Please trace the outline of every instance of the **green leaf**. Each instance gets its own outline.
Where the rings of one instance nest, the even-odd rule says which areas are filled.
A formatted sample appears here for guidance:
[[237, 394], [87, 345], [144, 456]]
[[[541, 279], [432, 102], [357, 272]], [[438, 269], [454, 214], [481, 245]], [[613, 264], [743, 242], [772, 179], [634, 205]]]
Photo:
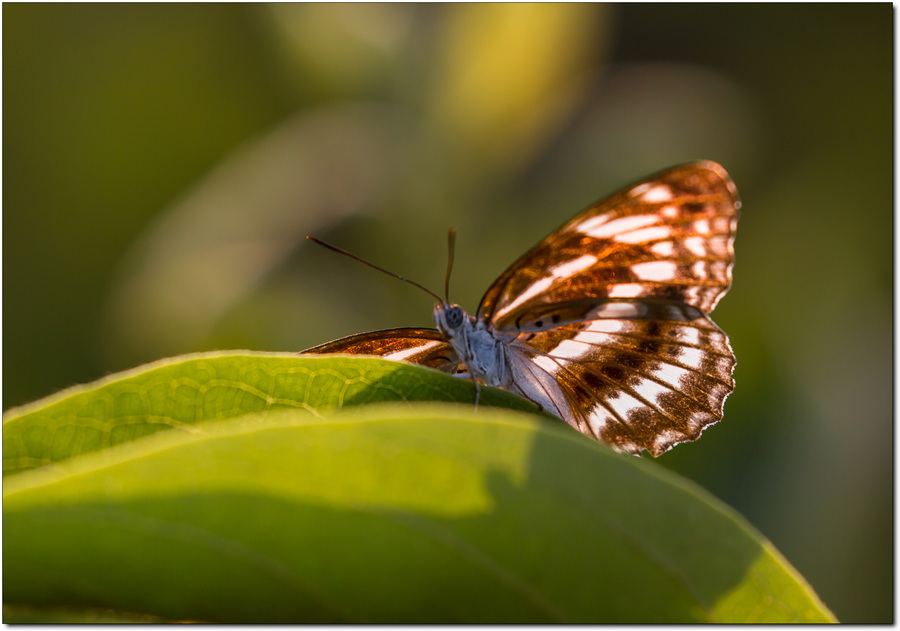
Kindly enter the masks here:
[[[30, 619], [58, 620], [61, 611], [91, 618], [97, 611], [218, 622], [529, 622], [824, 621], [834, 619], [785, 560], [737, 516], [697, 488], [649, 462], [617, 454], [542, 416], [471, 407], [475, 389], [470, 382], [419, 367], [367, 358], [314, 357], [269, 353], [234, 352], [201, 354], [162, 361], [63, 392], [4, 415], [4, 513], [4, 569], [8, 578], [4, 601], [20, 605]], [[499, 390], [482, 388], [481, 403], [535, 409], [530, 403]], [[465, 401], [463, 407], [432, 404], [353, 406], [391, 401]]]
[[615, 453], [569, 429], [526, 413], [436, 404], [384, 404], [345, 410], [321, 419], [297, 409], [255, 413], [231, 420], [196, 423], [189, 432], [167, 431], [4, 479], [4, 601], [37, 607], [109, 608], [179, 620], [226, 622], [822, 622], [834, 619], [779, 553], [738, 516], [697, 487], [647, 461]]
[[[36, 467], [133, 440], [163, 430], [190, 431], [194, 423], [286, 408], [304, 410], [313, 416], [341, 407], [388, 401], [433, 401], [474, 402], [474, 386], [468, 381], [418, 366], [363, 357], [303, 356], [297, 354], [233, 351], [194, 354], [162, 360], [82, 386], [77, 386], [4, 414], [3, 437], [3, 475]], [[480, 404], [536, 411], [535, 405], [508, 392], [483, 387]]]

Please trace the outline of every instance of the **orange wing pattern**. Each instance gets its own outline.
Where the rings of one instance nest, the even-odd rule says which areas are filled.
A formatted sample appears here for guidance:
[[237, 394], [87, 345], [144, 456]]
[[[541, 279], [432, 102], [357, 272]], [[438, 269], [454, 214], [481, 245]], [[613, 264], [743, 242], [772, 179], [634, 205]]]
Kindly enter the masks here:
[[347, 354], [376, 356], [392, 360], [424, 365], [444, 372], [455, 373], [460, 362], [454, 350], [435, 329], [412, 328], [396, 328], [375, 331], [349, 336], [307, 349], [302, 353], [323, 354]]
[[484, 295], [477, 315], [498, 329], [515, 328], [520, 319], [549, 305], [559, 305], [571, 301], [650, 298], [682, 302], [709, 314], [730, 286], [733, 260], [733, 241], [740, 204], [735, 186], [724, 169], [714, 162], [698, 162], [671, 169], [621, 191], [581, 213], [539, 243], [509, 267]]
[[[510, 345], [523, 359], [513, 362], [514, 382], [522, 395], [534, 400], [549, 392], [553, 411], [580, 431], [625, 451], [638, 454], [644, 448], [656, 457], [678, 443], [697, 439], [706, 426], [721, 420], [725, 398], [734, 390], [732, 375], [735, 360], [726, 336], [714, 323], [694, 308], [672, 303], [658, 306], [641, 318], [604, 318], [568, 324], [545, 331], [522, 334]], [[535, 371], [542, 371], [553, 379], [534, 379]], [[532, 376], [515, 378], [517, 370]], [[536, 396], [534, 383], [542, 390]]]

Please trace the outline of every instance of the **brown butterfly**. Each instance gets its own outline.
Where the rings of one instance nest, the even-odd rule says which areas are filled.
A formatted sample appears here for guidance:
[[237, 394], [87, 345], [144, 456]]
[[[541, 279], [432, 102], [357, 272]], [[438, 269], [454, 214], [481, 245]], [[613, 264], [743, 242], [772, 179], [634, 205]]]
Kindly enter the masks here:
[[589, 436], [622, 451], [637, 454], [645, 449], [656, 457], [679, 443], [697, 439], [705, 427], [721, 420], [725, 399], [734, 389], [732, 373], [736, 361], [726, 335], [707, 317], [731, 285], [734, 237], [740, 205], [736, 187], [722, 166], [705, 160], [676, 167], [626, 188], [580, 213], [520, 257], [487, 290], [474, 317], [439, 296], [433, 313], [437, 329], [397, 328], [354, 335], [308, 349], [305, 353], [340, 353], [370, 355], [424, 365], [450, 373], [467, 373], [478, 383], [499, 387], [526, 397]]

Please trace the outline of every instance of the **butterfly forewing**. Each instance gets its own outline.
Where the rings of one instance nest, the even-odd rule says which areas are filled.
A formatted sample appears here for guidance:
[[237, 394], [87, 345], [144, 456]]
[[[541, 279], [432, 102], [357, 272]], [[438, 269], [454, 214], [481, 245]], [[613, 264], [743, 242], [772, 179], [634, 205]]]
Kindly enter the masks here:
[[455, 373], [459, 364], [459, 360], [454, 350], [443, 338], [437, 330], [417, 328], [397, 328], [352, 335], [305, 350], [304, 353], [323, 354], [346, 354], [375, 356], [396, 361], [404, 361], [434, 368], [444, 372]]
[[521, 318], [549, 305], [557, 305], [571, 301], [646, 298], [679, 301], [709, 313], [730, 285], [733, 259], [733, 241], [739, 203], [735, 186], [723, 168], [713, 162], [697, 162], [672, 169], [621, 191], [583, 212], [544, 239], [507, 269], [485, 294], [477, 315], [497, 329], [516, 328]]

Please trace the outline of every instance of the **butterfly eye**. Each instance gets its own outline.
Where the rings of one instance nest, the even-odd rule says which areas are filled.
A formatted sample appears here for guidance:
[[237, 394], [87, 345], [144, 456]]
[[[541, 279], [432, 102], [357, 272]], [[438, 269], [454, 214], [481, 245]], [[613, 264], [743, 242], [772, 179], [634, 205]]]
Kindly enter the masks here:
[[445, 314], [446, 322], [448, 326], [455, 329], [461, 327], [463, 320], [463, 309], [457, 306], [453, 306], [448, 308]]

